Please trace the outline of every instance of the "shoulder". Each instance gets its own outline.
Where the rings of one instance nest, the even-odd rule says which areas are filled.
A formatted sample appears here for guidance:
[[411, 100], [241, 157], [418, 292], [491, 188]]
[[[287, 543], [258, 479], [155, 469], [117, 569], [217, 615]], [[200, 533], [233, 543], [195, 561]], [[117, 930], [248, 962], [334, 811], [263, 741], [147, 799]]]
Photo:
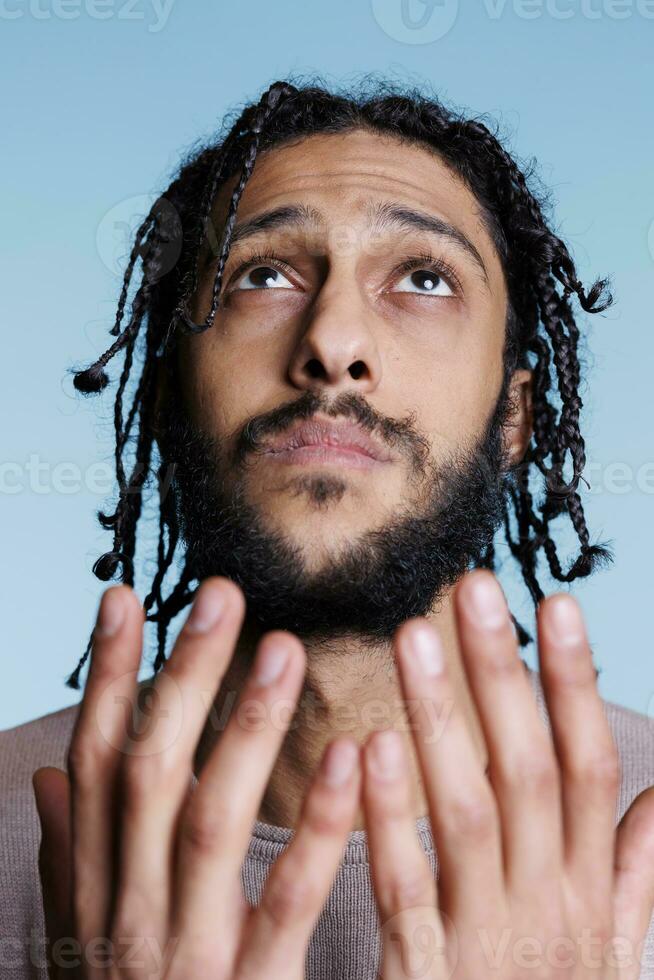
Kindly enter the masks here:
[[42, 916], [40, 884], [38, 874], [38, 851], [40, 839], [40, 826], [31, 783], [32, 774], [38, 767], [50, 765], [65, 769], [68, 746], [79, 707], [79, 703], [0, 732], [0, 920], [2, 924], [2, 956], [0, 960], [0, 980], [11, 978], [46, 978], [41, 939], [44, 931]]
[[[65, 762], [67, 743], [72, 731], [79, 707], [79, 702], [73, 705], [47, 714], [11, 728], [0, 730], [0, 766], [5, 777], [9, 765], [14, 772], [22, 761], [37, 760], [37, 765], [58, 765]], [[66, 743], [62, 749], [62, 741]], [[44, 757], [47, 761], [41, 762]]]
[[37, 768], [48, 765], [65, 769], [68, 746], [79, 708], [78, 703], [0, 732], [0, 810], [4, 819], [15, 820], [25, 809], [25, 797], [32, 797], [31, 775]]
[[604, 709], [619, 753], [621, 770], [620, 815], [626, 810], [633, 799], [643, 790], [654, 785], [654, 718], [609, 701], [604, 701]]

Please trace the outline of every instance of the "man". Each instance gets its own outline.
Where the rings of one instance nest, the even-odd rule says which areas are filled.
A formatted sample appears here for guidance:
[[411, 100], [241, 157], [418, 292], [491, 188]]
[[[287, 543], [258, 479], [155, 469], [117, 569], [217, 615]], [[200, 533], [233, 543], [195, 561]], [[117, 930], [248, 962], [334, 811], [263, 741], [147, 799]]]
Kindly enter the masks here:
[[[68, 681], [72, 687], [93, 650], [82, 703], [3, 734], [9, 842], [1, 897], [15, 976], [45, 976], [41, 939], [46, 934], [51, 976], [278, 978], [543, 977], [654, 978], [654, 728], [649, 718], [601, 700], [580, 609], [565, 592], [544, 598], [537, 574], [540, 552], [559, 582], [587, 575], [608, 553], [590, 540], [578, 487], [585, 464], [573, 295], [587, 313], [605, 308], [603, 282], [585, 292], [565, 245], [552, 233], [520, 170], [487, 129], [415, 94], [356, 98], [276, 82], [218, 142], [188, 160], [137, 231], [109, 349], [74, 382], [87, 394], [107, 385], [106, 365], [119, 351], [126, 355], [116, 397], [117, 508], [100, 521], [115, 534], [113, 547], [94, 567], [103, 580], [120, 573], [125, 584], [106, 590], [88, 649]], [[501, 525], [537, 608], [540, 673], [527, 669], [517, 649], [531, 638], [512, 618], [494, 574], [494, 534]], [[161, 506], [157, 570], [142, 608], [133, 591], [137, 522], [155, 469]], [[158, 624], [154, 676], [137, 686], [143, 616]], [[564, 569], [550, 525], [569, 516], [579, 540], [579, 555]], [[42, 827], [39, 865], [46, 921], [40, 919], [36, 812], [29, 794], [31, 774]], [[192, 609], [166, 659], [167, 626], [193, 600]], [[140, 257], [144, 274], [123, 326], [131, 277]]]

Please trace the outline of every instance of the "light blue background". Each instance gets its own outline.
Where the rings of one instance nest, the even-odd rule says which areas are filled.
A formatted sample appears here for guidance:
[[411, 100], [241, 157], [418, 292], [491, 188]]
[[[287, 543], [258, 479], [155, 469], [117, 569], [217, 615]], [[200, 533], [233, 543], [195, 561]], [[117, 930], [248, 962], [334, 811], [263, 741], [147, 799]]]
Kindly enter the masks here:
[[[516, 0], [437, 4], [425, 30], [402, 26], [401, 1], [333, 0], [254, 0], [226, 3], [175, 0], [167, 10], [149, 0], [59, 0], [4, 0], [0, 3], [2, 124], [6, 148], [0, 158], [2, 195], [2, 461], [14, 466], [3, 470], [1, 580], [3, 644], [0, 727], [9, 727], [80, 699], [62, 683], [85, 645], [102, 586], [89, 572], [94, 558], [110, 544], [94, 517], [106, 498], [88, 487], [90, 465], [110, 463], [113, 444], [109, 400], [75, 397], [67, 368], [86, 363], [105, 347], [120, 285], [113, 263], [127, 248], [120, 224], [165, 186], [181, 150], [215, 129], [225, 110], [257, 96], [265, 85], [292, 72], [320, 72], [329, 83], [373, 70], [418, 82], [426, 79], [446, 100], [497, 117], [519, 156], [536, 155], [544, 181], [553, 189], [559, 230], [571, 244], [584, 279], [611, 272], [618, 304], [585, 326], [592, 380], [583, 398], [592, 493], [584, 492], [591, 534], [614, 541], [615, 566], [575, 588], [587, 616], [603, 697], [654, 715], [652, 634], [654, 475], [651, 432], [654, 331], [652, 323], [654, 122], [652, 110], [654, 3], [623, 0], [531, 0], [520, 7]], [[517, 614], [530, 616], [530, 604], [511, 576], [504, 580]], [[420, 0], [412, 0], [411, 17], [427, 12]], [[5, 492], [11, 481], [23, 487], [16, 493]]]

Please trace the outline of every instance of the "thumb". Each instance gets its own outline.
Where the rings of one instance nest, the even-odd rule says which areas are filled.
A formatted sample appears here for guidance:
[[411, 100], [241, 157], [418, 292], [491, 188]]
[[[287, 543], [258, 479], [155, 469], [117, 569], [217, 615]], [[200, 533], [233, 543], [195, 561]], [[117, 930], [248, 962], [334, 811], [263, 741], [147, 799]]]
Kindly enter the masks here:
[[49, 970], [51, 978], [57, 975], [57, 967], [52, 961], [52, 945], [59, 939], [73, 939], [70, 787], [69, 779], [66, 773], [54, 767], [41, 767], [32, 774], [32, 782], [41, 828], [41, 838], [38, 860], [39, 875], [41, 882]]
[[[628, 941], [628, 948], [634, 959], [634, 978], [639, 977], [643, 945], [650, 923], [654, 929], [652, 916], [654, 909], [654, 786], [641, 792], [635, 799], [618, 824], [616, 834], [614, 868], [614, 934]], [[625, 971], [625, 977], [632, 977], [630, 971]]]

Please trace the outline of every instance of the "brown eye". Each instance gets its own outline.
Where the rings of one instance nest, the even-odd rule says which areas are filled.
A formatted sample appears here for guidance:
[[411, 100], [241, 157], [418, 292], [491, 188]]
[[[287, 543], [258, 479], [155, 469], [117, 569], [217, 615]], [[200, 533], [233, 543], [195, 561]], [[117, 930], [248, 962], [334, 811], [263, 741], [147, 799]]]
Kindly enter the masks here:
[[418, 269], [406, 276], [399, 282], [395, 288], [396, 291], [405, 292], [412, 292], [421, 295], [426, 295], [449, 296], [453, 295], [453, 291], [443, 276], [439, 275], [436, 271], [427, 269]]
[[264, 266], [256, 266], [247, 271], [238, 279], [233, 288], [236, 290], [251, 290], [260, 289], [264, 290], [274, 288], [294, 288], [289, 281], [279, 270], [272, 267]]

